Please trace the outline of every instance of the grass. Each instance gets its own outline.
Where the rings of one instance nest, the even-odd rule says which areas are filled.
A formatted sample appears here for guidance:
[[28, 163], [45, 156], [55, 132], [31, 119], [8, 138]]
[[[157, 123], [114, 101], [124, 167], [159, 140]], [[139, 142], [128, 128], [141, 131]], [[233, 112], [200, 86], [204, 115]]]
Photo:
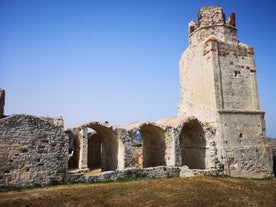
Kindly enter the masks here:
[[261, 180], [226, 178], [219, 178], [200, 176], [189, 178], [180, 178], [160, 179], [105, 183], [95, 184], [80, 184], [64, 185], [34, 189], [30, 190], [24, 190], [20, 192], [13, 191], [0, 193], [0, 206], [10, 207], [11, 206], [15, 207], [20, 206], [20, 207], [35, 206], [42, 207], [69, 206], [227, 206], [270, 206], [276, 206], [276, 179], [266, 180]]

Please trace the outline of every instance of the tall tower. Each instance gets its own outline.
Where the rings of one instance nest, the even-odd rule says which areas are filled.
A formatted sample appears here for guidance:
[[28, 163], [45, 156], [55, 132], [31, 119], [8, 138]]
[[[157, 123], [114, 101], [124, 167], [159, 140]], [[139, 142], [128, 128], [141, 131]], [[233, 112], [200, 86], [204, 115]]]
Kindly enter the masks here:
[[198, 14], [198, 23], [193, 21], [189, 23], [189, 46], [182, 55], [180, 62], [180, 79], [181, 99], [178, 108], [178, 115], [192, 115], [198, 118], [202, 122], [216, 128], [216, 137], [217, 157], [220, 162], [224, 164], [225, 173], [232, 176], [253, 177], [270, 177], [272, 169], [272, 161], [269, 147], [265, 143], [266, 136], [265, 129], [264, 112], [259, 109], [259, 100], [256, 77], [256, 69], [254, 59], [254, 52], [253, 48], [237, 41], [237, 32], [235, 14], [232, 12], [227, 20], [220, 6], [211, 6], [209, 7], [203, 7]]

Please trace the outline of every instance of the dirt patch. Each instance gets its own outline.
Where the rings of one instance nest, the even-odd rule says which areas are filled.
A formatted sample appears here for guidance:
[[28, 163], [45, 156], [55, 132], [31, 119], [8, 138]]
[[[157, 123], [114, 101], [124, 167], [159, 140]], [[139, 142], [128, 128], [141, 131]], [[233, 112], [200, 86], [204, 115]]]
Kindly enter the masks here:
[[87, 172], [83, 173], [86, 174], [92, 175], [101, 173], [101, 169], [94, 169], [92, 170], [91, 170]]

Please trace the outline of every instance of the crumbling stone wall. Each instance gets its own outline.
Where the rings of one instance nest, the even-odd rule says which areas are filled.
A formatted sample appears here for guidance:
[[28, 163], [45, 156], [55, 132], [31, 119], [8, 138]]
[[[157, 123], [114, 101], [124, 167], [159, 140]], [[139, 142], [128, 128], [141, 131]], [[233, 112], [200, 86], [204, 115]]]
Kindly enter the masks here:
[[224, 111], [221, 117], [221, 124], [222, 124], [220, 136], [221, 138], [221, 145], [224, 146], [221, 156], [222, 158], [222, 162], [225, 163], [225, 174], [235, 177], [248, 177], [261, 178], [270, 177], [272, 174], [272, 157], [271, 150], [270, 146], [266, 144], [265, 128], [264, 117], [264, 113], [262, 112], [257, 113], [257, 112], [252, 113], [248, 112], [237, 112], [229, 111], [228, 113]]
[[232, 12], [227, 20], [225, 19], [225, 15], [221, 7], [219, 6], [208, 6], [210, 7], [205, 7], [201, 8], [198, 14], [198, 24], [194, 21], [190, 22], [189, 25], [189, 44], [192, 45], [198, 45], [208, 37], [212, 35], [215, 36], [224, 42], [235, 43], [237, 43], [237, 33], [235, 16], [234, 12], [233, 14]]
[[[99, 174], [89, 175], [91, 174], [72, 173], [68, 173], [67, 178], [66, 180], [70, 182], [89, 182], [106, 181], [115, 180], [121, 178], [129, 177], [138, 178], [164, 178], [179, 177], [181, 169], [177, 168], [179, 167], [173, 167], [159, 166], [157, 167], [143, 168], [137, 169], [139, 168], [128, 168], [120, 170], [103, 172]], [[190, 173], [189, 177], [195, 175], [188, 169], [186, 169], [187, 174]]]
[[81, 139], [79, 135], [74, 135], [71, 131], [67, 130], [65, 132], [69, 138], [69, 143], [68, 166], [68, 170], [77, 169], [81, 168], [81, 162], [80, 162], [82, 155], [83, 141], [82, 138]]
[[143, 147], [142, 145], [140, 146], [132, 146], [132, 165], [130, 166], [137, 168], [142, 168], [143, 166]]
[[0, 117], [1, 119], [4, 115], [4, 111], [5, 99], [5, 90], [4, 90], [0, 88]]
[[165, 156], [166, 147], [165, 142], [165, 131], [160, 128], [150, 124], [145, 124], [141, 126], [140, 131], [141, 134], [144, 140], [143, 145], [143, 167], [149, 167], [164, 166], [166, 165]]
[[181, 153], [182, 165], [186, 165], [193, 169], [204, 169], [206, 168], [205, 164], [206, 144], [206, 140], [204, 134], [203, 128], [196, 122], [192, 121], [184, 125], [181, 131], [179, 139], [180, 139], [180, 145]]
[[172, 118], [164, 119], [157, 121], [157, 125], [162, 126], [166, 131], [167, 136], [172, 138], [167, 147], [173, 149], [170, 158], [171, 158], [169, 163], [167, 160], [168, 166], [187, 166], [191, 168], [202, 169], [206, 169], [217, 168], [218, 161], [217, 144], [214, 139], [216, 135], [216, 128], [206, 125], [201, 122], [196, 118], [192, 116], [181, 116]]
[[102, 155], [101, 154], [102, 151], [103, 137], [97, 133], [92, 133], [88, 138], [88, 168], [91, 169], [97, 169], [101, 168]]
[[[128, 132], [122, 128], [118, 128], [111, 126], [107, 123], [94, 122], [90, 122], [66, 130], [67, 134], [71, 137], [78, 137], [80, 150], [80, 154], [79, 158], [78, 163], [82, 163], [78, 167], [79, 170], [96, 168], [99, 164], [95, 162], [95, 158], [91, 158], [93, 154], [97, 154], [97, 162], [100, 161], [100, 167], [102, 171], [106, 171], [126, 168], [131, 166], [132, 161], [131, 156], [131, 141]], [[95, 146], [90, 146], [90, 144], [94, 144], [96, 143], [95, 139], [101, 137], [100, 145], [96, 150]], [[95, 132], [91, 134], [87, 131], [92, 128]], [[101, 148], [99, 153], [99, 147]]]
[[276, 139], [274, 138], [267, 138], [266, 140], [267, 144], [271, 146], [272, 151], [273, 165], [273, 172], [275, 177], [276, 175]]
[[0, 186], [30, 186], [36, 184], [42, 185], [52, 182], [60, 182], [64, 181], [67, 171], [68, 138], [61, 127], [55, 125], [45, 119], [29, 115], [13, 115], [0, 119], [0, 166]]
[[[122, 126], [115, 128], [104, 123], [94, 122], [83, 124], [75, 128], [68, 129], [74, 137], [78, 137], [81, 143], [88, 135], [88, 145], [81, 145], [86, 148], [78, 150], [86, 153], [81, 153], [87, 163], [84, 163], [80, 155], [79, 161], [85, 165], [80, 165], [79, 170], [85, 171], [87, 167], [90, 169], [99, 168], [103, 171], [122, 169], [128, 167], [133, 167], [144, 168], [160, 166], [180, 166], [187, 165], [191, 168], [203, 169], [216, 167], [217, 157], [217, 149], [213, 139], [215, 135], [215, 129], [204, 125], [194, 117], [176, 117], [165, 120], [161, 120], [155, 123], [138, 123], [131, 125]], [[131, 147], [131, 138], [139, 131], [143, 140], [142, 145], [138, 150], [135, 146]], [[90, 134], [85, 132], [87, 128], [92, 128], [96, 131]], [[105, 149], [104, 138], [108, 141], [110, 146]], [[187, 143], [187, 145], [181, 147], [182, 143]], [[106, 167], [106, 163], [114, 163]], [[105, 151], [108, 151], [108, 158], [105, 154]], [[119, 145], [118, 142], [121, 143], [121, 150]], [[82, 130], [84, 133], [80, 136]]]
[[[164, 166], [175, 166], [175, 144], [173, 130], [171, 126], [168, 126], [161, 123], [155, 122], [157, 123], [151, 122], [147, 122], [143, 123], [135, 123], [123, 126], [119, 126], [124, 129], [128, 132], [129, 136], [133, 138], [138, 131], [141, 135], [142, 140], [143, 138], [143, 143], [141, 148], [133, 147], [132, 152], [132, 156], [135, 161], [131, 163], [137, 166], [147, 167]], [[141, 159], [142, 163], [139, 162], [139, 159]]]
[[87, 160], [88, 140], [88, 136], [87, 129], [86, 129], [81, 126], [73, 128], [70, 129], [66, 129], [65, 132], [69, 138], [69, 152], [70, 152], [68, 156], [69, 161], [68, 162], [68, 167], [70, 170], [75, 169], [75, 170], [80, 169], [87, 169]]

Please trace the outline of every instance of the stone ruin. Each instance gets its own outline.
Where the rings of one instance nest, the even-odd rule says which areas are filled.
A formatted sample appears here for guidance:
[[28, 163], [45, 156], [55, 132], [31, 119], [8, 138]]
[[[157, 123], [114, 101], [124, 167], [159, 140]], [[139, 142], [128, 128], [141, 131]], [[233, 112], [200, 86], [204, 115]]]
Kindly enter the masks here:
[[[183, 54], [180, 60], [180, 80], [181, 98], [178, 108], [178, 117], [163, 119], [156, 122], [134, 123], [121, 126], [112, 126], [107, 122], [101, 123], [96, 121], [82, 124], [72, 128], [64, 129], [62, 117], [51, 118], [20, 114], [8, 116], [4, 116], [5, 91], [0, 89], [0, 186], [30, 186], [36, 184], [44, 185], [53, 182], [76, 181], [92, 182], [120, 178], [128, 176], [159, 177], [190, 176], [199, 173], [216, 175], [221, 174], [236, 177], [259, 178], [268, 178], [273, 176], [273, 168], [271, 147], [266, 143], [264, 112], [260, 111], [253, 48], [238, 41], [235, 16], [233, 12], [227, 20], [220, 6], [202, 7], [198, 14], [198, 22], [192, 21], [189, 25], [189, 46]], [[142, 141], [134, 144], [134, 139], [138, 135]], [[98, 170], [96, 174], [86, 173], [92, 170]]]
[[3, 118], [4, 116], [4, 112], [5, 98], [5, 91], [0, 88], [0, 118]]

